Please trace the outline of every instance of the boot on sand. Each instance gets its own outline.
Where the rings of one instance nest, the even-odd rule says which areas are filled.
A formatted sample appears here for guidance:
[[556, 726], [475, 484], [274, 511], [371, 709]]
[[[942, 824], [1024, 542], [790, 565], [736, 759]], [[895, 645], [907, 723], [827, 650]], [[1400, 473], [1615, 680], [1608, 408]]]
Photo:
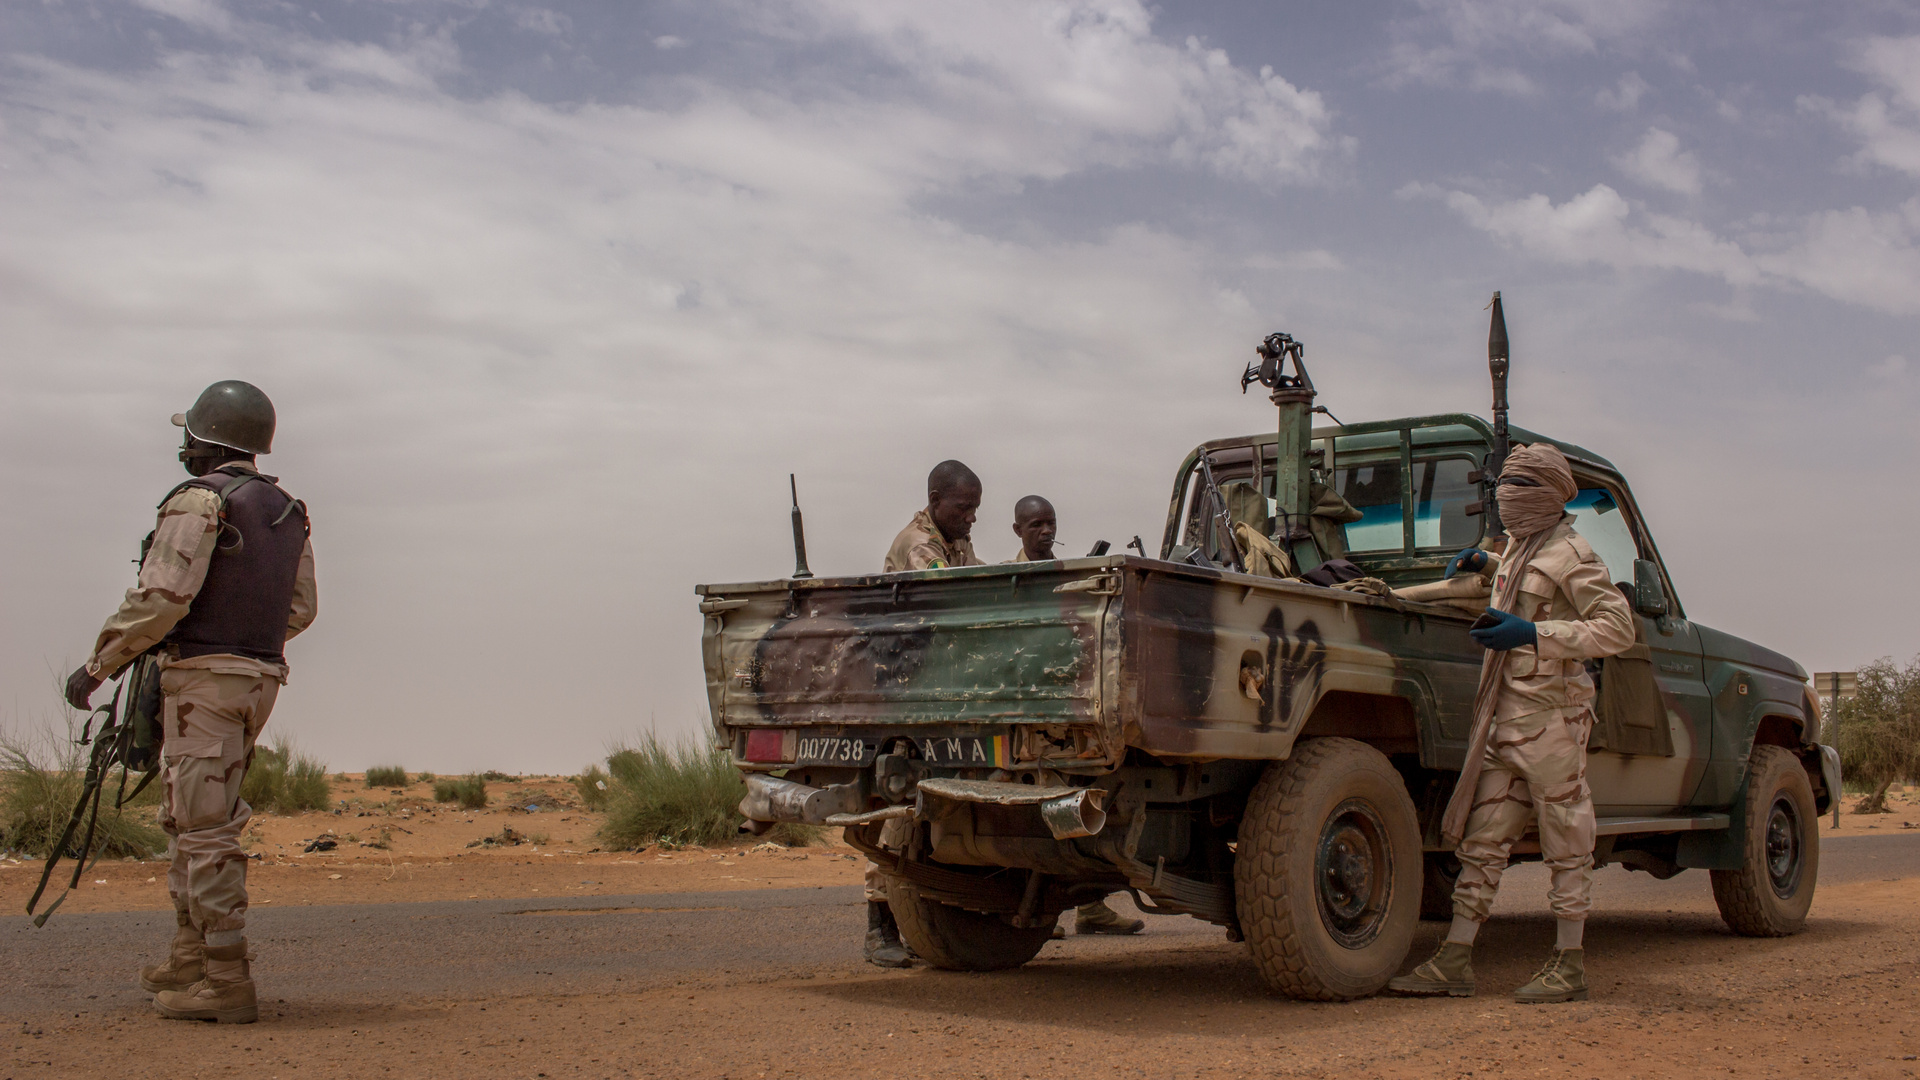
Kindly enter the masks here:
[[1389, 991], [1412, 996], [1441, 996], [1467, 997], [1474, 995], [1475, 979], [1470, 961], [1471, 946], [1455, 942], [1444, 942], [1434, 956], [1414, 969], [1411, 973], [1391, 979], [1387, 985]]
[[1095, 901], [1077, 908], [1075, 920], [1075, 933], [1081, 935], [1105, 934], [1112, 935], [1128, 935], [1140, 933], [1146, 927], [1143, 920], [1124, 918], [1107, 906], [1104, 901]]
[[156, 995], [155, 1006], [163, 1016], [175, 1019], [211, 1020], [224, 1023], [250, 1023], [257, 1020], [257, 1007], [254, 983], [251, 979], [245, 940], [236, 945], [205, 947], [205, 977], [187, 989], [162, 991]]
[[912, 966], [912, 955], [899, 940], [897, 924], [887, 902], [869, 901], [868, 906], [869, 923], [864, 946], [864, 957], [870, 963], [885, 968], [907, 968]]
[[1514, 998], [1518, 1003], [1532, 1004], [1557, 1003], [1588, 1000], [1589, 992], [1584, 970], [1584, 948], [1559, 949], [1555, 948], [1545, 965], [1531, 981], [1514, 992]]
[[177, 929], [167, 959], [158, 965], [143, 967], [139, 974], [139, 984], [143, 990], [153, 993], [172, 990], [184, 990], [201, 980], [204, 976], [203, 957], [205, 946], [203, 933], [192, 922], [186, 909], [176, 909]]

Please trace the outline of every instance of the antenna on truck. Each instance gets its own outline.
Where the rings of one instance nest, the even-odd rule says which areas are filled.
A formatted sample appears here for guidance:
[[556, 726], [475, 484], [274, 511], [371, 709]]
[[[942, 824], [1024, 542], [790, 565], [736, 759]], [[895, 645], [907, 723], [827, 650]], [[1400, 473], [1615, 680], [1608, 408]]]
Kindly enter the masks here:
[[796, 565], [796, 570], [792, 576], [796, 579], [810, 578], [814, 576], [807, 563], [802, 514], [797, 501], [797, 485], [794, 474], [790, 473], [790, 491], [792, 498], [791, 518]]

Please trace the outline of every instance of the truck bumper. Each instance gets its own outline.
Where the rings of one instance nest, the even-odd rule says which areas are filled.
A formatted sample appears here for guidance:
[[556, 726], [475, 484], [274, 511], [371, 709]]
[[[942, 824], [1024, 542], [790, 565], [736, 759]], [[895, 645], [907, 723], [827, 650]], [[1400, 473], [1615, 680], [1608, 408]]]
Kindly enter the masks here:
[[969, 803], [1031, 808], [1056, 841], [1095, 835], [1106, 825], [1103, 802], [1108, 792], [1097, 788], [1039, 787], [1024, 784], [930, 778], [919, 783], [913, 802], [862, 812], [859, 785], [849, 784], [818, 788], [754, 772], [746, 776], [747, 794], [739, 805], [739, 812], [753, 824], [763, 826], [781, 822], [828, 826], [856, 826], [903, 816], [930, 821]]

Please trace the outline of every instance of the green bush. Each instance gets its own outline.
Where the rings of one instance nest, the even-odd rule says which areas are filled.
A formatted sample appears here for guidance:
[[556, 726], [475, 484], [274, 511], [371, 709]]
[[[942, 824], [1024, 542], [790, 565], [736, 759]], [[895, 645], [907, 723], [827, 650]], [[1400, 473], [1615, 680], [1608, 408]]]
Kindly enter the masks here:
[[574, 785], [584, 808], [590, 811], [605, 810], [608, 800], [608, 795], [611, 787], [607, 772], [596, 764], [574, 777]]
[[436, 773], [431, 772], [422, 772], [416, 775], [416, 782], [426, 784], [433, 784], [437, 779]]
[[488, 799], [485, 776], [475, 773], [464, 778], [439, 780], [434, 783], [434, 799], [439, 802], [454, 802], [467, 809], [477, 809], [487, 805]]
[[[745, 794], [745, 784], [726, 751], [713, 749], [693, 737], [670, 747], [650, 732], [634, 747], [621, 746], [608, 756], [607, 820], [599, 835], [610, 848], [636, 848], [656, 843], [669, 846], [716, 845], [740, 840], [738, 804]], [[770, 831], [766, 838], [794, 847], [816, 842], [823, 830], [812, 826], [782, 824]]]
[[511, 776], [495, 770], [488, 770], [480, 774], [480, 778], [487, 781], [507, 781], [515, 778]]
[[294, 749], [290, 741], [277, 741], [270, 747], [255, 746], [252, 763], [242, 784], [242, 797], [256, 811], [284, 814], [327, 809], [331, 801], [331, 788], [325, 764]]
[[374, 766], [367, 770], [365, 776], [366, 786], [370, 788], [379, 787], [390, 788], [407, 786], [409, 776], [401, 766]]
[[[0, 850], [11, 850], [45, 858], [64, 829], [82, 792], [84, 770], [92, 747], [77, 746], [71, 728], [65, 738], [49, 737], [39, 748], [11, 736], [0, 736]], [[165, 850], [167, 836], [154, 825], [153, 807], [159, 802], [161, 781], [157, 778], [123, 809], [113, 806], [123, 775], [115, 771], [108, 778], [95, 831], [93, 851], [102, 857], [149, 857]], [[139, 781], [138, 775], [125, 778], [129, 792]]]

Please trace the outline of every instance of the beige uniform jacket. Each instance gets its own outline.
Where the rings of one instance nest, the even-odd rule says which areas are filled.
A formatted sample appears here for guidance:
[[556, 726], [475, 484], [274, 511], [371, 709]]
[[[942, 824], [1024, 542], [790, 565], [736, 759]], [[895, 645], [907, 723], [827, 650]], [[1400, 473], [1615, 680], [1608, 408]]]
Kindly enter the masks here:
[[[219, 527], [217, 493], [196, 486], [176, 493], [160, 509], [152, 543], [140, 568], [135, 588], [128, 590], [118, 610], [106, 620], [86, 667], [97, 678], [106, 679], [163, 639], [186, 614], [205, 581], [214, 551]], [[312, 544], [309, 538], [300, 558], [287, 630], [289, 640], [307, 628], [317, 614], [317, 594]], [[285, 682], [287, 665], [229, 654], [214, 654], [169, 663], [170, 667], [207, 669], [230, 674], [263, 675]]]
[[947, 540], [925, 509], [917, 512], [912, 520], [896, 537], [885, 559], [883, 572], [893, 572], [982, 565], [969, 540]]
[[[1590, 706], [1596, 691], [1582, 661], [1618, 654], [1636, 643], [1631, 607], [1613, 583], [1606, 566], [1567, 521], [1559, 523], [1523, 573], [1515, 614], [1536, 624], [1537, 644], [1508, 651], [1494, 721], [1500, 723], [1550, 709], [1580, 710]], [[1494, 591], [1497, 596], [1509, 569], [1502, 565]]]

